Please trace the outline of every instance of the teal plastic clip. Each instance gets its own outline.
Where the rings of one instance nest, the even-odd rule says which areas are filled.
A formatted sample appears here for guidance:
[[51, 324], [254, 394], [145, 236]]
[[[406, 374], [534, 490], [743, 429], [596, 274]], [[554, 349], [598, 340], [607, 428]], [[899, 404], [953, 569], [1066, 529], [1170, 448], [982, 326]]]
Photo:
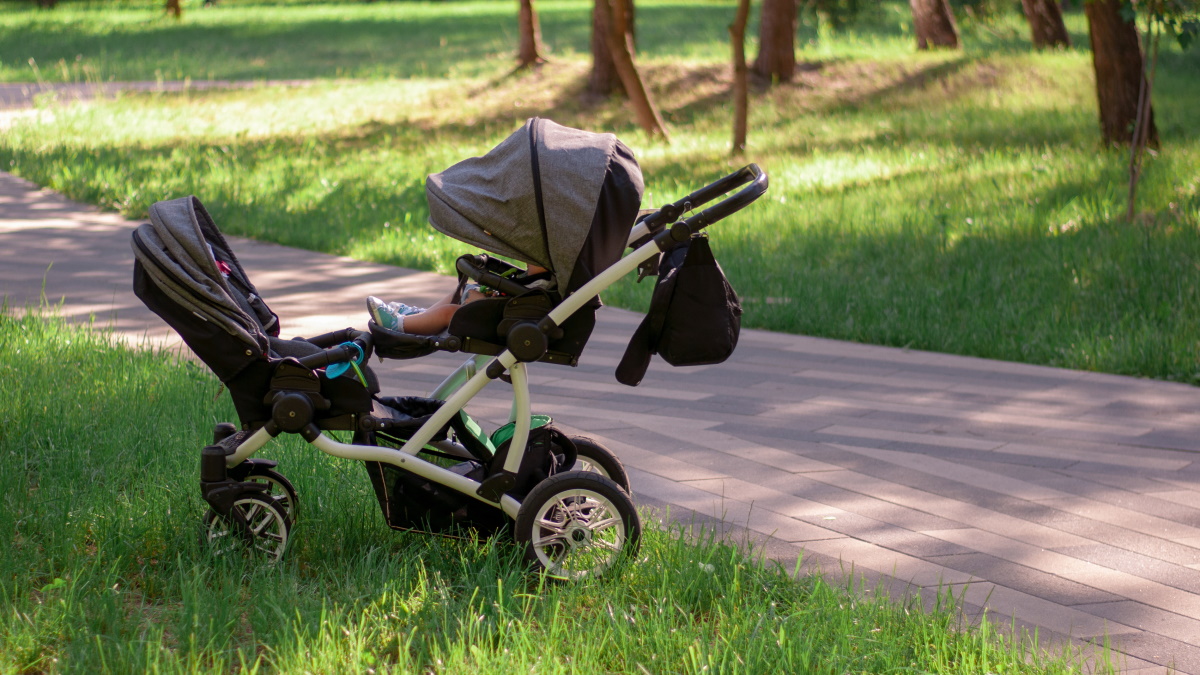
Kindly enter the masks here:
[[365, 360], [365, 355], [361, 346], [354, 342], [345, 342], [338, 346], [353, 346], [357, 352], [357, 357], [350, 361], [329, 365], [326, 369], [326, 375], [330, 380], [341, 376], [352, 368], [363, 386], [367, 386], [364, 374], [359, 366]]

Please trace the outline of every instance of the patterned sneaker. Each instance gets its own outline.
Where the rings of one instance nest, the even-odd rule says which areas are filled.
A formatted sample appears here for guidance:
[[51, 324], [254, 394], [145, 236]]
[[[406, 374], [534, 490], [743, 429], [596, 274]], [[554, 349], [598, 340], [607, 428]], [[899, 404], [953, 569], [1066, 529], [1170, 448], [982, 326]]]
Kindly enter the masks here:
[[368, 311], [374, 321], [380, 326], [389, 330], [402, 331], [402, 317], [423, 312], [423, 308], [410, 306], [399, 302], [385, 303], [375, 296], [368, 296], [366, 302]]

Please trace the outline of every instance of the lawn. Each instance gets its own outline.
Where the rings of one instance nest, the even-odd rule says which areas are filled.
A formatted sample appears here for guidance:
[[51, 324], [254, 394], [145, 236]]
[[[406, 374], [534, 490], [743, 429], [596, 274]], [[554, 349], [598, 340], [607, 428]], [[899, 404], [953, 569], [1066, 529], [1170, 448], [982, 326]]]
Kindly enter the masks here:
[[[730, 160], [726, 26], [731, 3], [639, 1], [639, 58], [674, 136], [670, 146], [643, 136], [621, 101], [585, 97], [589, 3], [578, 0], [538, 2], [551, 62], [535, 72], [510, 74], [514, 8], [498, 2], [273, 4], [228, 1], [209, 10], [188, 2], [183, 22], [164, 19], [157, 2], [64, 2], [52, 12], [0, 1], [0, 82], [195, 79], [311, 80], [308, 84], [252, 90], [140, 95], [0, 117], [0, 167], [80, 199], [139, 218], [157, 200], [196, 193], [230, 233], [393, 264], [446, 271], [466, 246], [435, 235], [426, 223], [423, 176], [490, 148], [532, 114], [621, 135], [642, 160], [651, 205], [669, 201], [752, 160], [768, 169], [773, 187], [761, 203], [711, 229], [715, 250], [746, 304], [746, 325], [868, 342], [1192, 381], [1196, 377], [1200, 203], [1200, 140], [1188, 116], [1200, 106], [1200, 57], [1167, 49], [1155, 102], [1164, 149], [1149, 161], [1137, 224], [1124, 224], [1124, 154], [1099, 147], [1087, 51], [1029, 54], [1018, 16], [964, 22], [965, 52], [914, 55], [903, 2], [874, 3], [845, 31], [833, 32], [805, 17], [797, 83], [753, 91], [751, 147], [745, 160]], [[1033, 640], [1000, 638], [992, 624], [961, 631], [951, 597], [934, 613], [761, 564], [753, 550], [648, 525], [639, 562], [609, 580], [549, 586], [524, 569], [506, 538], [466, 543], [388, 531], [361, 468], [295, 443], [272, 453], [299, 489], [304, 511], [293, 546], [281, 566], [214, 557], [198, 542], [203, 504], [196, 491], [196, 451], [232, 408], [206, 370], [165, 354], [114, 346], [101, 333], [0, 311], [0, 376], [6, 384], [0, 427], [0, 566], [0, 672], [828, 672], [1050, 673], [1082, 670], [1072, 656], [1046, 655]], [[606, 301], [644, 309], [648, 287], [622, 283]], [[1081, 15], [1067, 17], [1076, 44], [1087, 44]]]
[[[801, 30], [801, 71], [796, 83], [753, 92], [749, 155], [770, 173], [772, 188], [761, 204], [711, 230], [717, 252], [745, 304], [749, 326], [850, 340], [1195, 382], [1200, 318], [1200, 137], [1189, 116], [1200, 107], [1200, 52], [1164, 48], [1154, 103], [1164, 147], [1148, 160], [1134, 224], [1124, 222], [1127, 155], [1099, 144], [1089, 53], [1083, 48], [1040, 54], [1029, 51], [1020, 15], [1003, 13], [987, 22], [963, 18], [964, 52], [915, 55], [903, 3], [871, 4], [851, 27], [835, 33], [806, 15]], [[312, 85], [249, 91], [136, 96], [18, 116], [0, 140], [0, 166], [69, 195], [140, 218], [153, 201], [195, 193], [229, 232], [376, 261], [443, 271], [467, 247], [434, 235], [426, 223], [423, 176], [486, 150], [533, 114], [584, 128], [615, 131], [633, 147], [644, 167], [650, 204], [662, 204], [739, 166], [727, 156], [730, 131], [725, 31], [732, 7], [708, 1], [650, 0], [638, 4], [640, 61], [674, 135], [670, 146], [643, 136], [620, 100], [589, 100], [582, 92], [586, 70], [588, 3], [577, 0], [539, 2], [551, 63], [536, 72], [510, 74], [513, 26], [510, 6], [494, 2], [265, 5], [233, 3], [210, 9], [189, 7], [182, 22], [162, 18], [158, 5], [67, 2], [54, 11], [35, 11], [26, 4], [0, 3], [0, 78], [11, 81], [191, 78], [313, 78]], [[607, 295], [608, 302], [643, 309], [647, 290], [625, 282]], [[1082, 14], [1067, 19], [1076, 45], [1088, 44]]]
[[478, 543], [389, 531], [359, 463], [330, 458], [299, 442], [268, 450], [299, 490], [302, 513], [289, 552], [277, 566], [239, 557], [216, 557], [200, 543], [203, 503], [197, 491], [197, 455], [214, 422], [234, 418], [215, 378], [193, 362], [112, 342], [101, 332], [35, 314], [0, 313], [0, 377], [6, 382], [0, 429], [0, 607], [0, 673], [422, 672], [427, 673], [776, 672], [1080, 673], [1078, 657], [1040, 651], [1035, 638], [1003, 639], [991, 623], [960, 631], [954, 600], [946, 595], [936, 611], [891, 601], [862, 588], [851, 590], [764, 564], [745, 548], [685, 534], [679, 526], [646, 528], [638, 562], [607, 578], [572, 584], [548, 583], [522, 565], [519, 551], [505, 534]]
[[[1099, 144], [1089, 53], [1083, 48], [1040, 54], [1029, 51], [1020, 15], [1003, 13], [987, 22], [963, 19], [965, 51], [915, 55], [903, 3], [872, 4], [849, 29], [834, 33], [807, 16], [801, 30], [801, 73], [793, 84], [753, 92], [749, 159], [770, 173], [772, 189], [760, 204], [711, 230], [716, 251], [745, 304], [749, 326], [850, 340], [1195, 382], [1200, 320], [1200, 137], [1189, 116], [1200, 107], [1200, 51], [1165, 47], [1154, 100], [1163, 149], [1148, 160], [1134, 224], [1124, 222], [1127, 155]], [[511, 74], [512, 8], [493, 2], [190, 6], [182, 22], [161, 18], [157, 5], [66, 3], [53, 12], [0, 4], [0, 76], [5, 79], [316, 78], [312, 85], [249, 91], [136, 96], [19, 116], [0, 140], [0, 166], [72, 196], [141, 218], [153, 201], [193, 193], [201, 197], [226, 231], [369, 260], [446, 271], [465, 246], [432, 234], [423, 195], [423, 176], [490, 148], [529, 116], [540, 115], [577, 127], [615, 131], [632, 146], [644, 166], [648, 204], [663, 204], [739, 166], [727, 156], [730, 131], [725, 29], [732, 10], [726, 4], [657, 0], [638, 3], [640, 60], [674, 135], [670, 146], [643, 136], [620, 100], [589, 100], [582, 92], [587, 65], [587, 2], [556, 0], [538, 4], [552, 63], [535, 72]], [[605, 298], [611, 303], [643, 309], [647, 290], [624, 282]], [[1088, 44], [1082, 14], [1067, 15], [1075, 45]]]

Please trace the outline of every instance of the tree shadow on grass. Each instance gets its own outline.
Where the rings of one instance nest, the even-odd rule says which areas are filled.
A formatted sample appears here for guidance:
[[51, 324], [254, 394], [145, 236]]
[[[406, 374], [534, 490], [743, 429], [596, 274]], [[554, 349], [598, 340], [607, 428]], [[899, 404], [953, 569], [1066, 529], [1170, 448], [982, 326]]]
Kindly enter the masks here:
[[[52, 64], [84, 62], [100, 67], [100, 78], [121, 80], [194, 79], [306, 79], [321, 78], [434, 77], [495, 72], [497, 55], [512, 55], [516, 49], [516, 7], [483, 5], [475, 3], [456, 13], [432, 14], [416, 6], [411, 12], [395, 11], [383, 3], [366, 9], [357, 4], [343, 15], [332, 14], [319, 7], [281, 9], [277, 19], [267, 19], [266, 7], [247, 20], [245, 15], [219, 8], [194, 15], [203, 19], [178, 21], [154, 20], [142, 22], [75, 26], [51, 21], [30, 21], [7, 33], [0, 31], [0, 63], [25, 64], [31, 57], [49, 77], [59, 77]], [[639, 7], [639, 56], [665, 57], [705, 51], [714, 42], [722, 42], [730, 9], [707, 4]], [[545, 7], [540, 13], [544, 41], [553, 53], [588, 53], [591, 35], [590, 4]]]

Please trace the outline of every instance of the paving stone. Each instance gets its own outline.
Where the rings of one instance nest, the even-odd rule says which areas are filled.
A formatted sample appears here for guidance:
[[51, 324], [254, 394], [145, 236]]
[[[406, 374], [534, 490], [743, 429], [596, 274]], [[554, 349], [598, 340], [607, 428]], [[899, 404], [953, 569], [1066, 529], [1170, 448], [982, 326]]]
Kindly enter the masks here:
[[1136, 634], [1140, 632], [1133, 628], [1075, 608], [1067, 607], [1043, 598], [989, 582], [974, 582], [958, 589], [958, 597], [967, 602], [988, 607], [990, 612], [1016, 618], [1022, 622], [1037, 626], [1053, 626], [1055, 631], [1074, 638], [1098, 638]]
[[[1187, 565], [1200, 561], [1200, 538], [1172, 541], [1116, 527], [1073, 514], [1055, 510], [1044, 510], [1039, 517], [1032, 517], [1031, 521], [1053, 528], [1076, 537], [1075, 542], [1086, 541], [1104, 544], [1162, 560], [1178, 565]], [[1047, 548], [1053, 548], [1077, 545], [1063, 541], [1057, 544], [1049, 543]]]
[[1034, 452], [1026, 452], [1024, 447], [1014, 444], [1008, 444], [998, 449], [995, 453], [1011, 458], [1009, 461], [1019, 462], [1022, 455], [1038, 456], [1068, 461], [1072, 473], [1079, 474], [1093, 472], [1100, 474], [1118, 474], [1126, 476], [1159, 472], [1173, 472], [1187, 467], [1191, 462], [1187, 460], [1149, 457], [1142, 453], [1136, 453], [1128, 448], [1119, 454], [1106, 452], [1082, 451], [1059, 447], [1046, 453]]
[[1045, 500], [1062, 497], [1064, 493], [992, 472], [937, 458], [887, 449], [859, 448], [839, 444], [840, 448], [881, 461], [919, 471], [941, 479], [995, 492], [1028, 501]]
[[762, 508], [756, 509], [749, 503], [723, 494], [697, 488], [687, 483], [680, 483], [634, 469], [629, 469], [631, 481], [638, 480], [638, 491], [643, 491], [670, 504], [701, 515], [719, 519], [786, 542], [807, 541], [840, 537], [840, 534], [796, 520]]
[[1176, 490], [1172, 491], [1150, 492], [1147, 493], [1158, 499], [1186, 506], [1191, 507], [1200, 502], [1200, 495], [1197, 491], [1191, 490]]
[[714, 412], [751, 417], [768, 412], [773, 409], [771, 405], [761, 399], [745, 397], [727, 396], [714, 397], [693, 401], [686, 406], [689, 414]]
[[1074, 481], [1073, 472], [1058, 468], [1050, 469], [1018, 462], [1012, 462], [1013, 456], [1002, 454], [998, 451], [991, 453], [978, 453], [956, 459], [969, 467], [1058, 492], [1062, 492], [1059, 487], [1061, 481]]
[[[741, 422], [726, 422], [711, 428], [734, 436], [745, 435], [753, 435], [791, 441], [819, 444], [828, 443], [830, 436], [815, 433], [810, 429], [818, 429], [828, 425], [828, 418], [796, 418], [788, 420], [788, 424], [759, 415], [756, 424], [748, 424]], [[860, 446], [883, 447], [888, 444], [888, 440], [866, 439], [856, 439], [855, 444]]]
[[[960, 523], [929, 513], [864, 494], [844, 489], [804, 476], [776, 476], [761, 479], [764, 486], [840, 511], [859, 515], [909, 531], [919, 531], [931, 529], [951, 529]], [[836, 511], [824, 512], [814, 512], [810, 514], [792, 514], [796, 517], [836, 515]]]
[[1023, 565], [1079, 583], [1102, 589], [1118, 596], [1177, 613], [1190, 618], [1200, 620], [1200, 596], [1128, 573], [1112, 569], [1056, 552], [1032, 546], [1001, 535], [977, 530], [958, 529], [926, 532], [929, 536], [941, 538], [1008, 561]]
[[975, 580], [970, 575], [866, 542], [850, 538], [839, 538], [804, 542], [803, 551], [817, 553], [836, 559], [854, 567], [862, 567], [919, 586], [965, 583]]
[[1016, 498], [976, 485], [970, 485], [937, 477], [929, 473], [898, 464], [879, 461], [865, 454], [853, 452], [848, 448], [860, 447], [862, 443], [856, 441], [855, 447], [842, 444], [830, 444], [831, 451], [827, 454], [807, 453], [829, 463], [839, 465], [875, 480], [865, 481], [871, 484], [897, 485], [915, 489], [929, 494], [948, 498], [957, 502], [968, 503], [988, 510], [1011, 514], [1024, 511], [1040, 512], [1053, 510], [1040, 504]]
[[865, 407], [877, 410], [873, 415], [882, 418], [898, 419], [902, 421], [915, 419], [942, 423], [961, 428], [980, 427], [992, 429], [1012, 428], [1015, 432], [1032, 435], [1044, 429], [1066, 429], [1133, 437], [1140, 436], [1150, 431], [1150, 427], [1123, 425], [1100, 422], [1087, 422], [1069, 418], [1061, 410], [1055, 411], [1040, 407], [1036, 410], [1029, 408], [989, 406], [985, 408], [960, 409], [944, 407], [919, 406], [906, 403], [873, 402], [862, 398], [851, 398], [844, 396], [831, 395], [814, 398], [811, 402], [861, 408]]
[[1113, 640], [1113, 647], [1135, 658], [1162, 666], [1172, 668], [1171, 672], [1181, 675], [1200, 675], [1200, 647], [1148, 632], [1139, 632], [1134, 634], [1115, 636]]
[[1130, 470], [1110, 465], [1095, 466], [1083, 463], [1076, 463], [1071, 466], [1069, 471], [1047, 474], [1038, 481], [1062, 491], [1085, 496], [1099, 493], [1102, 488], [1115, 488], [1141, 494], [1152, 494], [1161, 499], [1161, 493], [1170, 491], [1175, 487], [1151, 478], [1133, 474]]
[[[1081, 503], [1085, 501], [1100, 502], [1115, 509], [1120, 509], [1126, 518], [1133, 517], [1127, 514], [1131, 512], [1178, 523], [1200, 523], [1200, 509], [1196, 508], [1200, 501], [1200, 494], [1188, 490], [1181, 494], [1179, 501], [1162, 498], [1161, 493], [1140, 493], [1108, 485], [1099, 485], [1085, 481], [1061, 482], [1064, 492], [1070, 492], [1080, 499]], [[1200, 534], [1195, 532], [1182, 532], [1178, 538], [1184, 538]], [[1075, 511], [1058, 505], [1058, 509]], [[1113, 520], [1102, 519], [1107, 523]]]
[[[1113, 505], [1098, 500], [1072, 497], [1061, 499], [1048, 499], [1041, 502], [1047, 506], [1093, 520], [1144, 534], [1169, 540], [1177, 540], [1195, 537], [1200, 537], [1200, 529], [1187, 524], [1156, 516], [1140, 511]], [[1188, 522], [1200, 522], [1200, 520], [1189, 520]]]
[[1179, 433], [1158, 433], [1152, 432], [1137, 437], [1138, 442], [1145, 445], [1160, 448], [1183, 450], [1194, 452], [1200, 452], [1200, 439], [1193, 434]]
[[[798, 452], [791, 452], [763, 445], [753, 441], [746, 440], [742, 444], [713, 448], [720, 451], [750, 461], [748, 467], [755, 472], [761, 466], [789, 473], [805, 473], [815, 471], [839, 470], [839, 467], [812, 459]], [[762, 475], [770, 475], [775, 472], [767, 472]], [[720, 432], [713, 432], [714, 436]], [[736, 472], [729, 475], [738, 475]]]
[[913, 443], [923, 445], [943, 446], [979, 450], [993, 450], [1000, 446], [998, 442], [973, 438], [942, 436], [901, 431], [863, 426], [861, 423], [855, 426], [845, 425], [832, 425], [820, 429], [818, 433], [827, 436], [831, 442], [841, 438], [867, 439]]
[[605, 433], [602, 442], [614, 452], [628, 468], [635, 468], [674, 481], [698, 480], [722, 477], [720, 473], [694, 466], [678, 459], [663, 455], [614, 439], [615, 432]]
[[[1102, 602], [1115, 602], [1123, 598], [1097, 588], [1069, 580], [1058, 575], [1008, 561], [983, 553], [965, 553], [954, 555], [932, 557], [932, 561], [952, 569], [958, 570], [1006, 587], [1065, 606], [1085, 605]], [[1087, 609], [1075, 607], [1083, 612]]]
[[848, 471], [813, 474], [812, 479], [870, 495], [874, 497], [924, 511], [963, 525], [984, 529], [990, 532], [1005, 533], [1033, 545], [1047, 547], [1089, 544], [1090, 540], [1023, 520], [967, 502], [951, 499], [902, 485], [888, 483], [872, 477]]
[[1096, 408], [1096, 413], [1115, 412], [1117, 416], [1126, 416], [1144, 419], [1165, 415], [1171, 416], [1194, 413], [1200, 406], [1200, 402], [1193, 397], [1190, 401], [1181, 398], [1173, 399], [1161, 399], [1153, 401], [1143, 401], [1123, 399], [1114, 400]]
[[1089, 545], [1059, 548], [1054, 550], [1059, 553], [1131, 574], [1169, 586], [1200, 595], [1200, 571], [1183, 565], [1174, 564], [1152, 557], [1104, 544], [1089, 544]]
[[1106, 602], [1093, 605], [1081, 605], [1078, 609], [1119, 622], [1144, 631], [1196, 646], [1200, 646], [1200, 621], [1174, 612], [1128, 600], [1112, 602]]

